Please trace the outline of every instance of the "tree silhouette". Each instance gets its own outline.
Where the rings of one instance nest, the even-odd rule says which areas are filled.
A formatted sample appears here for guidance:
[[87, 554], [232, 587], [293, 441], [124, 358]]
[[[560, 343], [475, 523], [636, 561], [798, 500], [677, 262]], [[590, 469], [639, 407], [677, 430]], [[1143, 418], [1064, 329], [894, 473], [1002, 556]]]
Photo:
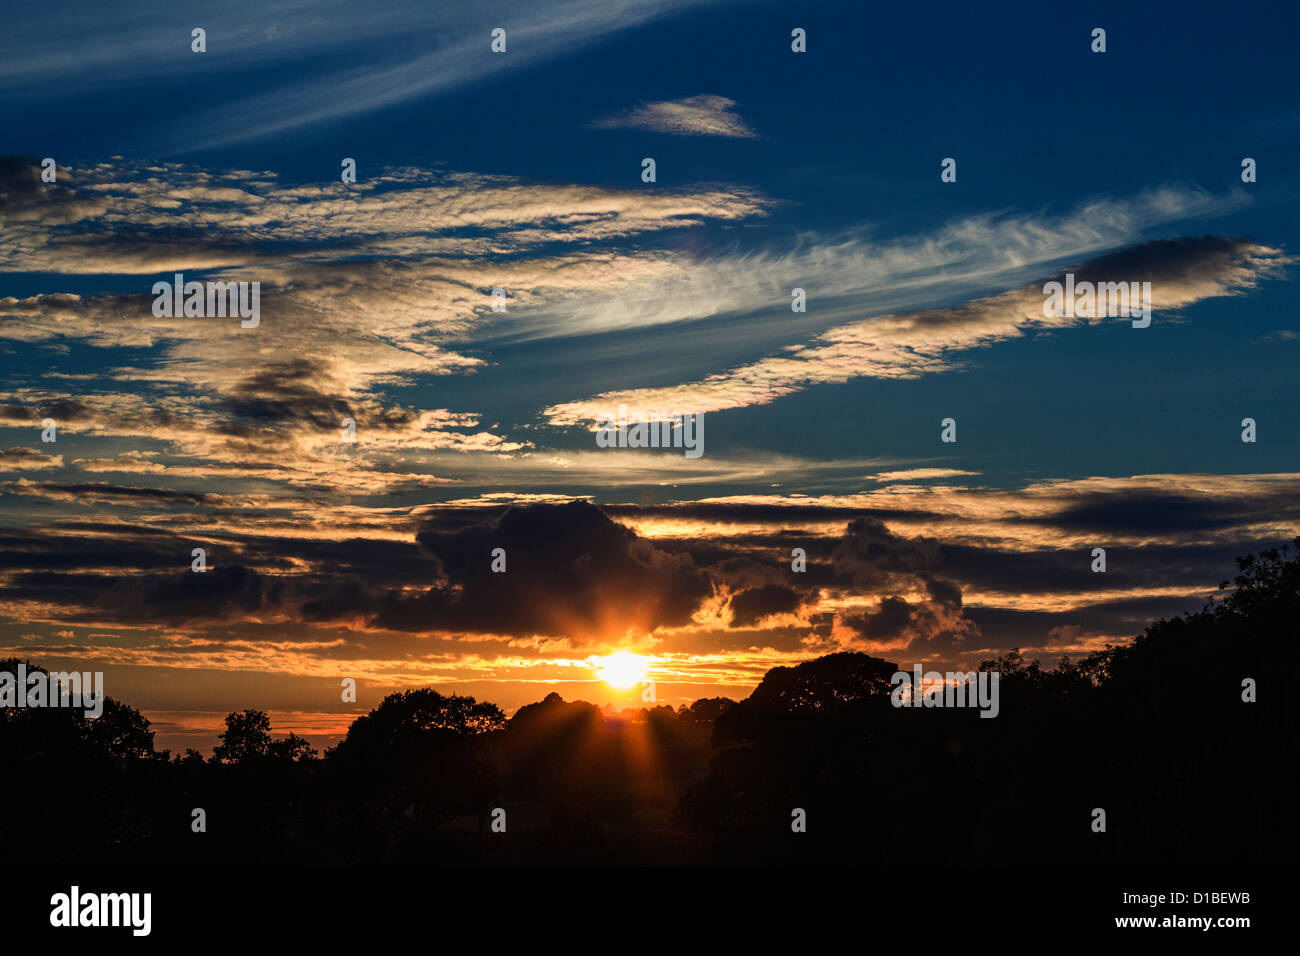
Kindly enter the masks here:
[[88, 739], [95, 748], [120, 760], [144, 759], [154, 756], [154, 733], [150, 728], [150, 722], [135, 709], [110, 698], [105, 698], [101, 715], [93, 721], [88, 721], [86, 731]]
[[[496, 790], [496, 779], [484, 741], [506, 724], [504, 714], [493, 704], [458, 695], [445, 696], [427, 688], [388, 695], [376, 708], [353, 722], [343, 740], [326, 755], [336, 790], [343, 802], [342, 812], [354, 831], [349, 837], [384, 834], [379, 843], [388, 846], [385, 855], [418, 856], [437, 826], [456, 816], [478, 817], [480, 829]], [[397, 849], [393, 844], [400, 839], [404, 845]]]
[[294, 762], [314, 759], [317, 753], [306, 740], [291, 733], [279, 740], [273, 739], [270, 733], [270, 721], [267, 714], [259, 710], [249, 709], [240, 712], [233, 712], [225, 717], [226, 729], [219, 737], [220, 742], [214, 749], [213, 758], [220, 763], [243, 763], [261, 760], [272, 760], [284, 762]]

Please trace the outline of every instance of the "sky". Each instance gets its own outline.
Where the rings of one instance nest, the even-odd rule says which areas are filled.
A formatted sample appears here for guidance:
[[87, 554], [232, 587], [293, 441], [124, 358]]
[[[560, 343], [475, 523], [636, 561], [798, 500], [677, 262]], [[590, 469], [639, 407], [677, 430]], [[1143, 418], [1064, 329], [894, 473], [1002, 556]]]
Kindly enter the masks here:
[[[643, 693], [601, 680], [601, 660], [620, 651], [643, 656], [658, 704], [746, 694], [768, 669], [845, 649], [946, 670], [1020, 650], [1049, 664], [1131, 638], [1153, 619], [1199, 609], [1244, 553], [1294, 538], [1300, 519], [1296, 386], [1300, 139], [1294, 6], [1262, 4], [1239, 16], [1186, 5], [1042, 4], [906, 6], [627, 0], [364, 4], [54, 2], [8, 19], [0, 51], [0, 651], [57, 669], [104, 670], [107, 693], [143, 710], [166, 747], [210, 749], [225, 713], [250, 706], [323, 745], [392, 690], [421, 685], [495, 701], [509, 712], [550, 692], [614, 707], [641, 706]], [[1047, 315], [1043, 284], [1069, 274], [1091, 282], [1150, 282], [1150, 326], [1117, 315]], [[703, 451], [599, 447], [596, 427], [618, 410], [703, 416]], [[184, 280], [259, 283], [260, 319], [155, 314], [153, 285]], [[339, 699], [346, 677], [359, 683], [356, 703]]]

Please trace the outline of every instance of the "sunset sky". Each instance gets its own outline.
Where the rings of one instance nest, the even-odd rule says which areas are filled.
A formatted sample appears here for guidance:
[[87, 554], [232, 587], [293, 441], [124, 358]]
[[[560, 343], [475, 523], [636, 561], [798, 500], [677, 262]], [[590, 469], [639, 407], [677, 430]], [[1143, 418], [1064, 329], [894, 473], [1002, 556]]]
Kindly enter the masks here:
[[[1107, 5], [912, 6], [618, 0], [514, 3], [220, 2], [187, 9], [151, 0], [116, 8], [64, 1], [0, 37], [0, 652], [57, 669], [104, 670], [106, 691], [152, 719], [160, 747], [210, 749], [225, 713], [255, 706], [320, 746], [394, 689], [424, 685], [494, 701], [508, 711], [549, 694], [640, 707], [642, 693], [601, 680], [599, 659], [622, 650], [647, 657], [659, 704], [746, 695], [767, 669], [848, 648], [944, 670], [1019, 649], [1050, 664], [1136, 635], [1150, 620], [1200, 608], [1242, 553], [1283, 543], [1300, 529], [1300, 423], [1297, 418], [1300, 121], [1294, 11], [1257, 6], [1240, 19]], [[1141, 330], [1124, 318], [1044, 318], [1042, 284], [1067, 272], [1099, 281], [1151, 281], [1153, 322]], [[704, 452], [596, 447], [594, 420], [622, 406], [704, 413]], [[175, 275], [261, 283], [261, 320], [154, 316], [152, 286]], [[344, 677], [359, 681], [356, 704], [339, 701]], [[1092, 28], [1107, 29], [1107, 52], [1090, 52]], [[189, 570], [194, 547], [207, 549], [209, 571]], [[940, 442], [940, 421], [956, 419], [957, 443]], [[206, 29], [207, 53], [191, 53], [192, 28]], [[357, 183], [339, 181], [343, 158], [356, 159]], [[57, 183], [41, 182], [42, 158], [57, 160]], [[957, 182], [940, 182], [943, 158], [957, 159]], [[1258, 182], [1242, 183], [1242, 158], [1257, 160]], [[1090, 571], [1094, 547], [1106, 548], [1107, 573]], [[507, 550], [506, 574], [488, 568], [495, 547]], [[807, 53], [791, 52], [793, 28], [807, 30]], [[495, 27], [508, 31], [505, 54], [489, 49]], [[791, 312], [792, 289], [806, 290], [807, 312]], [[1257, 421], [1257, 442], [1241, 441], [1244, 417]], [[657, 182], [642, 182], [643, 158], [656, 160]], [[43, 419], [57, 421], [57, 442], [42, 442]]]

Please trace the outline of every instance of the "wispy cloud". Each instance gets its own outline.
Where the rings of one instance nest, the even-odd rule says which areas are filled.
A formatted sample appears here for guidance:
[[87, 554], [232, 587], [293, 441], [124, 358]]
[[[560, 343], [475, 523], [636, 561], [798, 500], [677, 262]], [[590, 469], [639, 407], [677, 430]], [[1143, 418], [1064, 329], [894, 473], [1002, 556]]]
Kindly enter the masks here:
[[[619, 31], [632, 29], [699, 4], [703, 0], [554, 0], [550, 2], [510, 3], [491, 20], [483, 15], [482, 6], [472, 0], [452, 7], [439, 6], [435, 33], [432, 16], [424, 4], [404, 4], [401, 16], [388, 15], [386, 37], [408, 39], [412, 31], [428, 32], [431, 48], [415, 56], [325, 73], [287, 87], [237, 101], [197, 115], [169, 137], [174, 151], [182, 153], [279, 134], [291, 129], [350, 116], [453, 90], [503, 73], [529, 68], [581, 49]], [[490, 51], [491, 30], [497, 27], [507, 30], [507, 52], [498, 55]], [[334, 36], [341, 39], [345, 27], [339, 28]]]
[[752, 139], [758, 136], [737, 113], [735, 101], [722, 96], [712, 95], [698, 95], [674, 101], [651, 102], [612, 117], [593, 122], [591, 128], [606, 129], [622, 128], [643, 129], [677, 135], [697, 135]]
[[[179, 21], [171, 5], [160, 0], [140, 0], [110, 14], [98, 3], [69, 0], [54, 17], [8, 18], [0, 38], [0, 78], [8, 94], [42, 97], [109, 85], [123, 87], [194, 75], [197, 68], [219, 74], [272, 69], [297, 81], [202, 110], [165, 129], [164, 143], [176, 153], [248, 140], [456, 89], [500, 74], [536, 66], [613, 35], [698, 6], [704, 0], [504, 0], [487, 9], [479, 0], [449, 0], [432, 8], [420, 0], [399, 0], [376, 7], [339, 0], [235, 0]], [[190, 49], [190, 30], [195, 26], [207, 30], [208, 53], [199, 62]], [[507, 29], [507, 52], [495, 55], [490, 48], [492, 29]], [[65, 29], [69, 21], [94, 43], [69, 46]], [[358, 47], [388, 51], [381, 59], [357, 58]], [[411, 53], [411, 40], [422, 38]]]
[[[597, 418], [617, 416], [619, 406], [627, 406], [630, 416], [671, 416], [767, 404], [816, 384], [839, 384], [861, 377], [912, 378], [958, 368], [958, 353], [1017, 338], [1033, 330], [1056, 329], [1104, 321], [1096, 318], [1044, 317], [1042, 282], [952, 307], [884, 315], [833, 328], [811, 342], [788, 347], [782, 353], [681, 385], [610, 391], [585, 400], [555, 404], [545, 411], [552, 424], [595, 428]], [[1168, 312], [1211, 297], [1238, 294], [1279, 273], [1295, 260], [1279, 250], [1244, 240], [1203, 237], [1145, 243], [1076, 268], [1080, 281], [1150, 281], [1153, 311]]]
[[737, 335], [766, 335], [763, 316], [772, 314], [784, 329], [792, 321], [788, 305], [793, 287], [805, 288], [810, 302], [805, 322], [819, 321], [822, 329], [869, 315], [931, 306], [1031, 278], [1047, 266], [1127, 246], [1172, 223], [1216, 217], [1239, 210], [1252, 201], [1241, 190], [1215, 195], [1197, 188], [1170, 186], [1123, 198], [1100, 198], [1063, 213], [985, 214], [957, 219], [931, 232], [873, 241], [865, 224], [833, 233], [804, 233], [790, 249], [765, 249], [716, 256], [676, 256], [660, 270], [610, 290], [553, 299], [533, 309], [516, 310], [495, 334], [502, 338], [522, 341], [652, 327], [729, 315], [746, 315], [746, 325]]

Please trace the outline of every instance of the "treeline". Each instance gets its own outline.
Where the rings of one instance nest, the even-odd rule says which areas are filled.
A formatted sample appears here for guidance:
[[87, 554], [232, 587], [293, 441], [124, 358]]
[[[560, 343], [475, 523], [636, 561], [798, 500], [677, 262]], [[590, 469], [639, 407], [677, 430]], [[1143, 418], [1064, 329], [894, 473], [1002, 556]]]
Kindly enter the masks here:
[[[298, 735], [274, 737], [268, 715], [255, 709], [231, 714], [210, 759], [192, 749], [178, 755], [156, 750], [148, 720], [130, 706], [106, 697], [102, 717], [91, 720], [78, 708], [0, 708], [0, 760], [9, 782], [0, 801], [0, 838], [34, 846], [42, 864], [99, 863], [134, 864], [525, 862], [559, 860], [618, 863], [630, 853], [671, 862], [699, 854], [695, 837], [669, 825], [676, 798], [707, 770], [713, 720], [732, 700], [704, 699], [678, 709], [663, 706], [617, 718], [586, 702], [565, 702], [556, 694], [520, 709], [510, 719], [493, 703], [421, 689], [389, 695], [373, 711], [355, 720], [342, 740], [322, 756]], [[0, 661], [0, 671], [17, 672], [19, 660]], [[42, 669], [26, 662], [29, 674]]]
[[[857, 863], [898, 866], [944, 863], [1292, 863], [1300, 842], [1293, 806], [1300, 774], [1300, 726], [1292, 685], [1300, 642], [1300, 562], [1284, 548], [1242, 558], [1225, 595], [1199, 612], [1152, 624], [1139, 639], [1048, 670], [1014, 652], [980, 668], [999, 672], [1000, 715], [980, 720], [977, 710], [894, 708], [889, 700], [894, 663], [850, 651], [771, 671], [745, 701], [710, 699], [618, 717], [553, 694], [506, 719], [497, 705], [424, 689], [390, 695], [322, 756], [297, 736], [274, 738], [265, 713], [231, 713], [214, 755], [156, 753], [148, 723], [137, 711], [110, 698], [96, 721], [68, 709], [0, 709], [0, 760], [6, 770], [0, 838], [33, 863]], [[197, 808], [203, 809], [207, 832], [193, 832]]]

